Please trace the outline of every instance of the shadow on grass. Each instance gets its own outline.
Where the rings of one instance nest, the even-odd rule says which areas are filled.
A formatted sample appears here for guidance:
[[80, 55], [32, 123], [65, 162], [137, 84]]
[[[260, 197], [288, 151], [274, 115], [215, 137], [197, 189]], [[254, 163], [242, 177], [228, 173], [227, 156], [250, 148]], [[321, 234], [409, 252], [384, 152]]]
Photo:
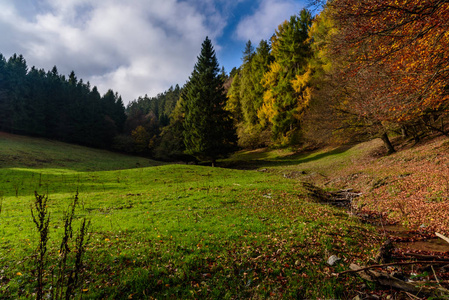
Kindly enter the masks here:
[[[352, 145], [344, 145], [332, 150], [325, 152], [315, 154], [315, 152], [303, 153], [297, 153], [282, 157], [275, 158], [271, 159], [258, 159], [251, 155], [248, 155], [248, 159], [239, 159], [233, 160], [223, 161], [219, 163], [219, 167], [235, 169], [250, 170], [262, 168], [267, 167], [276, 167], [298, 165], [327, 158], [341, 154], [347, 151], [353, 147]], [[257, 156], [261, 157], [260, 153]]]

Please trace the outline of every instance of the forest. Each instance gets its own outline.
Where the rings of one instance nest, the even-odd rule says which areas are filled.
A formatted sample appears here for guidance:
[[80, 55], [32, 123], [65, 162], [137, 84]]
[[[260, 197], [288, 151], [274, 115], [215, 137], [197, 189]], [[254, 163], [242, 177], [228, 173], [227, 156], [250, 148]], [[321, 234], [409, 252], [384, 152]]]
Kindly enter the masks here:
[[[417, 142], [431, 131], [448, 136], [449, 132], [446, 122], [449, 104], [449, 43], [448, 24], [449, 6], [447, 1], [426, 0], [388, 1], [372, 1], [335, 0], [326, 2], [316, 1], [321, 13], [314, 15], [308, 10], [304, 9], [279, 25], [270, 40], [262, 40], [256, 46], [249, 40], [242, 54], [242, 65], [228, 74], [218, 66], [212, 44], [210, 49], [214, 71], [209, 75], [221, 82], [214, 99], [223, 109], [215, 115], [215, 119], [231, 119], [233, 125], [222, 127], [219, 135], [228, 136], [226, 150], [216, 154], [213, 158], [186, 150], [188, 126], [209, 114], [207, 110], [197, 114], [195, 121], [186, 121], [186, 111], [189, 88], [195, 85], [195, 76], [197, 69], [182, 87], [177, 85], [154, 97], [142, 96], [125, 106], [119, 94], [111, 90], [102, 96], [96, 88], [76, 77], [73, 71], [68, 77], [59, 74], [56, 66], [50, 71], [28, 67], [24, 56], [15, 54], [8, 59], [0, 54], [0, 131], [36, 136], [145, 156], [162, 160], [214, 160], [238, 149], [246, 148], [300, 146], [312, 148], [330, 144], [343, 144], [381, 138], [389, 154], [396, 150], [390, 140], [391, 135], [409, 137]], [[200, 60], [195, 67], [202, 68]]]

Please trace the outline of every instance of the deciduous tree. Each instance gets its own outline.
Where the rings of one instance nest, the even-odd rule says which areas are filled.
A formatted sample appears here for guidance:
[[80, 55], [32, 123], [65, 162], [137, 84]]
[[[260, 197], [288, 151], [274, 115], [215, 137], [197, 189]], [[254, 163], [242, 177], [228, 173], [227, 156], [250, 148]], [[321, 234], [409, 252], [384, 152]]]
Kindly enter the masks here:
[[379, 68], [372, 72], [362, 70], [354, 76], [342, 76], [341, 70], [345, 70], [348, 63], [347, 58], [334, 51], [335, 40], [340, 38], [340, 33], [336, 27], [330, 10], [326, 7], [315, 20], [309, 33], [312, 44], [313, 55], [309, 61], [308, 71], [302, 75], [297, 77], [294, 82], [298, 92], [302, 91], [302, 98], [310, 100], [310, 106], [305, 118], [307, 129], [306, 135], [319, 142], [338, 142], [359, 141], [379, 137], [384, 140], [388, 152], [393, 152], [394, 150], [388, 138], [384, 114], [377, 102], [379, 99], [372, 92], [374, 86], [388, 88], [388, 81]]
[[415, 119], [430, 112], [448, 108], [449, 96], [448, 88], [449, 76], [449, 1], [435, 0], [336, 0], [329, 3], [333, 12], [333, 16], [339, 28], [341, 37], [336, 45], [336, 50], [347, 57], [348, 63], [344, 71], [346, 76], [356, 76], [362, 72], [369, 72], [376, 76], [378, 85], [365, 81], [371, 88], [373, 97], [376, 98], [376, 104], [383, 112], [382, 118], [394, 122], [404, 122]]
[[303, 112], [307, 105], [293, 87], [293, 81], [296, 77], [304, 74], [307, 69], [307, 62], [311, 55], [310, 44], [308, 38], [308, 31], [312, 21], [312, 17], [310, 12], [306, 10], [302, 10], [299, 15], [292, 16], [289, 20], [280, 25], [272, 39], [272, 54], [274, 57], [274, 61], [270, 66], [269, 71], [265, 74], [262, 82], [265, 89], [262, 107], [259, 110], [258, 115], [261, 120], [272, 124], [273, 137], [281, 143], [292, 142], [300, 126], [300, 120]]

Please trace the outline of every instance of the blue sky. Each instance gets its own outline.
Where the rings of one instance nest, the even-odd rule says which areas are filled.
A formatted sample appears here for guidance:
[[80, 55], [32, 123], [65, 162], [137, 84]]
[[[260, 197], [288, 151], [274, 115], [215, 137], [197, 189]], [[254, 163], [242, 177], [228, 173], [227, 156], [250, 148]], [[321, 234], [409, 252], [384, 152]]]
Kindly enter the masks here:
[[125, 103], [147, 94], [153, 96], [166, 90], [172, 85], [185, 83], [193, 69], [203, 41], [207, 35], [212, 39], [220, 65], [224, 66], [227, 72], [241, 64], [242, 52], [247, 41], [251, 40], [255, 46], [263, 39], [269, 39], [279, 24], [305, 7], [306, 1], [296, 0], [121, 0], [0, 0], [0, 52], [7, 58], [15, 53], [24, 55], [29, 67], [33, 66], [49, 70], [56, 64], [60, 73], [66, 75], [73, 70], [78, 77], [98, 87], [102, 94], [110, 88], [122, 95]]

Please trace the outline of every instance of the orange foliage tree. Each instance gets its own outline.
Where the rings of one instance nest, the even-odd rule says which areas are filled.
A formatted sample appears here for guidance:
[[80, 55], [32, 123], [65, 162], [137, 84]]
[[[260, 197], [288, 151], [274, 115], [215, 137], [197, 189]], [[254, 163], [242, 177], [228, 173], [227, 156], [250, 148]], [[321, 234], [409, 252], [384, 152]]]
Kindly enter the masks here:
[[360, 107], [366, 113], [376, 112], [378, 118], [384, 121], [403, 123], [421, 117], [425, 114], [439, 112], [447, 112], [449, 105], [449, 1], [435, 0], [334, 0], [328, 3], [339, 30], [339, 38], [334, 41], [334, 52], [344, 56], [347, 62], [342, 72], [348, 78], [356, 78], [372, 98]]

